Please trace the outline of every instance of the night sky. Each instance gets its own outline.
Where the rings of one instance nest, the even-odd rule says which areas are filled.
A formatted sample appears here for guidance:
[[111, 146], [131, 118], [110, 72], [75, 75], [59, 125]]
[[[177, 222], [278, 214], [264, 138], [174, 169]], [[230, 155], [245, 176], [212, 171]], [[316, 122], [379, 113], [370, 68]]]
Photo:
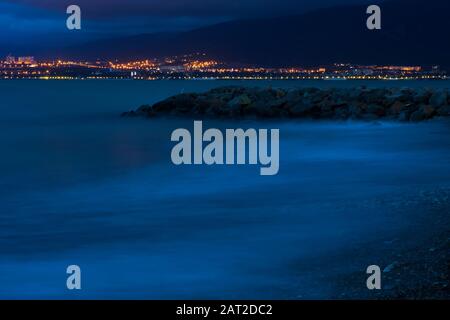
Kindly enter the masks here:
[[[69, 43], [90, 40], [96, 38], [104, 38], [134, 34], [161, 32], [181, 31], [216, 23], [235, 19], [285, 15], [303, 12], [319, 8], [345, 4], [367, 3], [367, 0], [69, 0], [0, 0], [0, 49], [7, 50], [18, 46], [28, 48], [45, 45], [61, 41]], [[68, 32], [65, 26], [67, 16], [65, 11], [69, 4], [78, 4], [82, 10], [82, 30], [77, 32]]]

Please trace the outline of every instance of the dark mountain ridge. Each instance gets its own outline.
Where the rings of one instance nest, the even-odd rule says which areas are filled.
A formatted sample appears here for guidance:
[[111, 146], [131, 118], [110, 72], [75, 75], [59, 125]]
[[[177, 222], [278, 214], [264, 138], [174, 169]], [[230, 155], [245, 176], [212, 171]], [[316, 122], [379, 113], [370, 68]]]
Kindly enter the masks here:
[[277, 18], [233, 21], [214, 25], [180, 33], [162, 34], [146, 34], [129, 37], [102, 40], [60, 51], [59, 55], [81, 58], [102, 58], [135, 59], [199, 52], [206, 53], [211, 57], [229, 62], [269, 66], [302, 66], [328, 64], [336, 62], [348, 62], [366, 64], [440, 65], [450, 68], [450, 42], [446, 40], [450, 30], [450, 1], [442, 0], [392, 0], [380, 4], [382, 11], [382, 30], [367, 30], [366, 25], [366, 6], [346, 6], [319, 10], [304, 14]]

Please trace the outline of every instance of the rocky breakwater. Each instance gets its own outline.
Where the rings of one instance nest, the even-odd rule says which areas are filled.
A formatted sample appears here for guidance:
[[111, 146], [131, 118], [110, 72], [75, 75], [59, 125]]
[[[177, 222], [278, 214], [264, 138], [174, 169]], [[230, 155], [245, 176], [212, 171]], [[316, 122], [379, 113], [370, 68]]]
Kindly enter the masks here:
[[327, 89], [307, 88], [285, 89], [234, 87], [220, 87], [204, 93], [185, 93], [173, 96], [153, 105], [144, 105], [135, 111], [125, 112], [122, 116], [136, 116], [151, 117], [168, 116], [204, 118], [231, 118], [235, 119], [256, 118], [295, 118], [337, 120], [394, 120], [415, 122], [431, 119], [435, 117], [445, 117], [450, 116], [450, 94], [449, 90], [433, 89], [388, 88], [338, 88]]

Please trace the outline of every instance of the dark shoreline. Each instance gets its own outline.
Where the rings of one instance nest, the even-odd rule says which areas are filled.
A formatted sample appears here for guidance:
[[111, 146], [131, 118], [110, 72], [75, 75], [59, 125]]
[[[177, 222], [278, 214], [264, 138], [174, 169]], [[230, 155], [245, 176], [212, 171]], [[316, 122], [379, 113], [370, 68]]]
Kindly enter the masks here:
[[[391, 247], [389, 253], [379, 256], [379, 261], [384, 263], [380, 265], [382, 273], [382, 289], [370, 291], [364, 288], [368, 276], [363, 272], [346, 274], [342, 279], [338, 279], [337, 291], [332, 299], [363, 299], [386, 300], [450, 300], [450, 221], [449, 217], [438, 216], [438, 220], [446, 226], [448, 230], [441, 230], [442, 226], [434, 226], [433, 230], [428, 229], [431, 234], [421, 235], [416, 238], [415, 235], [405, 235], [401, 237], [384, 241], [381, 246]], [[367, 244], [368, 249], [375, 245], [381, 245], [377, 244]]]
[[370, 88], [362, 87], [346, 89], [338, 88], [327, 89], [307, 88], [290, 89], [268, 88], [249, 88], [236, 86], [215, 88], [205, 93], [184, 93], [173, 96], [152, 105], [144, 105], [134, 111], [124, 112], [121, 116], [130, 117], [162, 117], [166, 116], [235, 119], [307, 119], [330, 120], [361, 120], [365, 121], [382, 120], [387, 120], [407, 122], [417, 122], [440, 117], [450, 117], [450, 94], [449, 90], [427, 89], [393, 88]]
[[[362, 210], [366, 207], [370, 207], [372, 202], [382, 202], [386, 204], [388, 209], [401, 207], [407, 227], [400, 233], [382, 232], [368, 239], [355, 240], [352, 245], [342, 250], [331, 252], [326, 257], [320, 256], [306, 262], [300, 258], [291, 268], [301, 277], [310, 274], [320, 273], [325, 264], [328, 275], [324, 274], [320, 282], [316, 282], [317, 287], [325, 282], [330, 284], [329, 292], [325, 299], [330, 300], [450, 300], [450, 217], [448, 213], [450, 208], [450, 187], [436, 187], [418, 191], [407, 195], [395, 195], [379, 198], [370, 199], [354, 204]], [[368, 275], [365, 269], [370, 265], [376, 265], [380, 267], [381, 273], [381, 290], [369, 290], [366, 286]], [[302, 286], [283, 295], [283, 299], [309, 299], [308, 295], [304, 295]], [[347, 261], [346, 269], [340, 266], [339, 261]]]
[[450, 300], [450, 214], [450, 188], [437, 188], [417, 192], [404, 198], [382, 199], [394, 207], [400, 202], [407, 203], [407, 209], [412, 211], [416, 208], [422, 208], [414, 214], [419, 216], [417, 222], [411, 225], [408, 230], [394, 238], [390, 238], [382, 234], [376, 243], [369, 243], [359, 250], [371, 252], [375, 261], [379, 261], [382, 272], [382, 290], [372, 290], [362, 289], [368, 276], [362, 272], [348, 274], [338, 283], [338, 292], [334, 298], [339, 299], [414, 300], [418, 299], [425, 300]]

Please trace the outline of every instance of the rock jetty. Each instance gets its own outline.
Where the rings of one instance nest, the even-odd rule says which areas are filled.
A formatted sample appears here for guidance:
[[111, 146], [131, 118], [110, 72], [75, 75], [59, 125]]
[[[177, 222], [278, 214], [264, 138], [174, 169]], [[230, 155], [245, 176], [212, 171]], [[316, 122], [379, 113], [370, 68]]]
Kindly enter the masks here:
[[434, 118], [450, 116], [450, 91], [442, 89], [381, 88], [329, 88], [325, 89], [311, 88], [280, 89], [272, 88], [253, 88], [234, 86], [216, 88], [204, 93], [186, 93], [175, 95], [153, 105], [144, 105], [135, 111], [125, 112], [123, 116], [133, 116], [154, 117], [167, 116], [205, 118], [230, 118], [235, 119], [258, 118], [294, 118], [336, 120], [392, 120], [416, 122]]

